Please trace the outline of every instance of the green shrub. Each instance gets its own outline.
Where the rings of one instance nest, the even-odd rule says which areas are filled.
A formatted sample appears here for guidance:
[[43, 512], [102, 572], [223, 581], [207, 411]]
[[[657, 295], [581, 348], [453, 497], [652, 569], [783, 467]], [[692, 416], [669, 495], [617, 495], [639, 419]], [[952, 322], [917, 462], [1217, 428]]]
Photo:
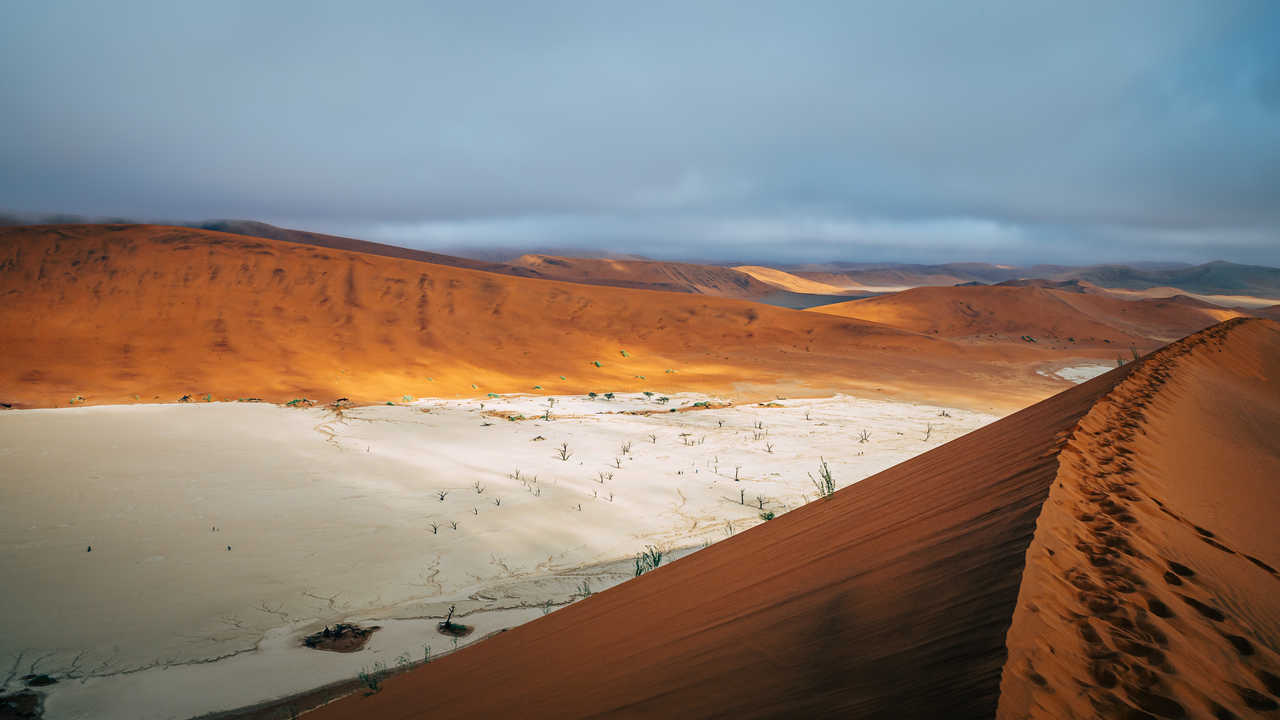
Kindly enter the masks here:
[[362, 668], [359, 674], [359, 680], [370, 690], [365, 694], [370, 695], [380, 692], [380, 683], [386, 671], [385, 663], [379, 661], [374, 663], [371, 669], [366, 668]]
[[657, 547], [650, 545], [635, 557], [635, 576], [638, 577], [644, 573], [657, 568], [660, 564], [664, 553]]
[[820, 496], [825, 498], [831, 496], [835, 491], [834, 483], [831, 471], [824, 459], [820, 458], [820, 465], [817, 478], [811, 472], [809, 476]]

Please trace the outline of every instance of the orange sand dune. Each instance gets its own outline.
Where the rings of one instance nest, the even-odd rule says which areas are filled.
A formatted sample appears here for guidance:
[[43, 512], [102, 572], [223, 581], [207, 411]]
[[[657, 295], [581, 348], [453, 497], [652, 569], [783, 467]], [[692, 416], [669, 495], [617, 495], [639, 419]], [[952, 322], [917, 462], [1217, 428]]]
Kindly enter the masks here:
[[1277, 707], [1280, 684], [1280, 534], [1273, 519], [1280, 510], [1280, 450], [1280, 325], [1262, 319], [1223, 323], [822, 499], [612, 589], [387, 681], [379, 694], [350, 696], [313, 712], [317, 719], [449, 717], [672, 717], [1117, 718], [1250, 717]]
[[763, 266], [739, 266], [732, 269], [751, 276], [760, 281], [783, 290], [800, 293], [823, 295], [837, 295], [852, 294], [858, 292], [860, 288], [854, 288], [848, 285], [842, 286], [832, 285], [796, 275], [782, 270]]
[[379, 255], [176, 227], [76, 225], [0, 229], [0, 328], [6, 340], [0, 354], [0, 402], [21, 406], [64, 406], [71, 402], [175, 401], [181, 396], [284, 401], [297, 397], [382, 402], [409, 396], [480, 395], [489, 392], [677, 391], [822, 394], [842, 390], [897, 392], [908, 398], [1001, 410], [1045, 396], [1061, 385], [1039, 376], [1018, 356], [971, 348], [870, 323], [734, 300], [527, 279]]
[[1139, 717], [1243, 718], [1277, 710], [1280, 693], [1280, 527], [1275, 522], [1280, 502], [1280, 324], [1255, 320], [1226, 323], [1180, 342], [1150, 357], [1083, 419], [1060, 455], [1058, 475], [1039, 518], [1008, 640], [1009, 659], [1004, 669], [999, 718]]
[[752, 299], [764, 297], [776, 291], [774, 287], [735, 269], [717, 266], [674, 262], [562, 257], [538, 254], [526, 254], [515, 260], [512, 264], [535, 272], [541, 277], [571, 282], [703, 294], [712, 296]]
[[811, 308], [811, 311], [876, 322], [917, 332], [955, 339], [995, 341], [1019, 340], [1023, 335], [1036, 338], [1037, 342], [1089, 346], [1105, 345], [1149, 349], [1213, 324], [1243, 314], [1184, 297], [1155, 300], [1126, 301], [1097, 292], [1051, 289], [1032, 284], [1001, 286], [920, 287], [889, 295]]

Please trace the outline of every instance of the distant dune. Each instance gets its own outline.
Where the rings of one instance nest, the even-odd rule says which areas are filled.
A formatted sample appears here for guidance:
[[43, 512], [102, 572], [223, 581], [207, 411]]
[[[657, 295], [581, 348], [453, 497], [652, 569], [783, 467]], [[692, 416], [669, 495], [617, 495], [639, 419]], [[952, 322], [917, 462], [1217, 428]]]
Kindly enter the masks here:
[[777, 289], [737, 270], [725, 267], [674, 262], [561, 257], [537, 254], [526, 254], [513, 261], [513, 265], [534, 271], [541, 277], [572, 282], [701, 294], [713, 296], [746, 299], [758, 299], [772, 294]]
[[850, 294], [859, 291], [848, 287], [841, 287], [806, 278], [778, 269], [762, 266], [738, 266], [733, 269], [747, 274], [760, 281], [781, 289], [796, 292], [823, 295], [841, 295]]
[[982, 408], [1012, 409], [1061, 387], [1037, 375], [1024, 356], [977, 350], [872, 323], [716, 297], [622, 289], [515, 277], [398, 257], [177, 227], [73, 225], [0, 229], [0, 325], [5, 341], [0, 368], [0, 402], [22, 407], [129, 402], [240, 398], [396, 401], [408, 396], [527, 392], [568, 393], [633, 390], [823, 394], [842, 389], [892, 393]]
[[502, 716], [519, 707], [521, 717], [676, 717], [1115, 718], [1252, 717], [1277, 707], [1280, 685], [1280, 530], [1274, 522], [1280, 503], [1273, 483], [1280, 473], [1280, 325], [1265, 320], [1233, 320], [1211, 328], [838, 492], [671, 564], [384, 683], [379, 694], [350, 696], [315, 712], [317, 719]]
[[1094, 347], [1102, 345], [1125, 348], [1131, 344], [1145, 350], [1242, 313], [1184, 297], [1158, 300], [1121, 300], [1100, 292], [1092, 292], [1073, 280], [1065, 288], [1057, 283], [1024, 282], [1009, 285], [917, 288], [889, 295], [811, 308], [811, 312], [839, 315], [948, 338], [1002, 342], [1032, 336], [1038, 343], [1051, 342]]

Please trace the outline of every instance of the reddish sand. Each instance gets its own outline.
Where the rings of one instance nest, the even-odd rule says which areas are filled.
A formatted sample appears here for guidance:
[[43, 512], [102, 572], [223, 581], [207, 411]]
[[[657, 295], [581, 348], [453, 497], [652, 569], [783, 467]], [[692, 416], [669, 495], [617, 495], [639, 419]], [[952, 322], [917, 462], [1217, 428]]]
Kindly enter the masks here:
[[0, 402], [22, 407], [145, 401], [258, 398], [276, 402], [305, 397], [326, 402], [343, 396], [359, 402], [399, 401], [403, 396], [482, 395], [487, 392], [689, 391], [818, 395], [842, 390], [896, 394], [901, 398], [996, 410], [1012, 409], [1050, 394], [1062, 385], [1035, 374], [1028, 355], [971, 347], [857, 320], [776, 308], [745, 301], [521, 278], [400, 258], [214, 232], [162, 226], [79, 226], [12, 227], [0, 231], [0, 358]]
[[1080, 289], [1049, 289], [1033, 283], [1020, 285], [943, 287], [922, 287], [888, 295], [813, 308], [809, 311], [876, 322], [924, 334], [974, 341], [1005, 342], [1031, 336], [1039, 343], [1067, 344], [1083, 347], [1111, 346], [1125, 349], [1131, 344], [1144, 351], [1243, 313], [1218, 307], [1183, 296], [1165, 299], [1122, 300], [1101, 292], [1087, 292]]
[[1008, 643], [1010, 658], [1005, 667], [999, 718], [1066, 718], [1071, 717], [1244, 718], [1275, 710], [1280, 693], [1280, 566], [1280, 393], [1280, 325], [1263, 321], [1224, 324], [1171, 346], [1147, 360], [1084, 418], [1061, 455], [1061, 467], [1038, 523]]
[[1245, 717], [1276, 706], [1280, 661], [1280, 532], [1274, 522], [1280, 503], [1273, 484], [1280, 475], [1280, 326], [1262, 319], [1226, 322], [847, 488], [657, 570], [386, 682], [380, 694], [345, 698], [313, 713], [316, 718], [523, 717], [849, 717], [980, 718], [999, 717], [1212, 717]]
[[758, 299], [776, 292], [777, 288], [735, 269], [717, 266], [673, 262], [562, 257], [537, 254], [520, 256], [513, 264], [531, 271], [542, 277], [570, 282], [692, 293], [731, 298]]

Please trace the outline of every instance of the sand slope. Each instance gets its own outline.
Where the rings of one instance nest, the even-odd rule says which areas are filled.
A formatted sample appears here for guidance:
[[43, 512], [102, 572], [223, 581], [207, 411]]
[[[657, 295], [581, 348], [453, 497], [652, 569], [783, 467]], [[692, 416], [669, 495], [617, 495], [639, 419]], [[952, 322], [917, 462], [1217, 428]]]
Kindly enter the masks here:
[[379, 695], [349, 697], [315, 712], [316, 718], [484, 717], [519, 709], [523, 717], [647, 716], [702, 717], [992, 717], [1147, 717], [1241, 717], [1276, 706], [1280, 617], [1280, 539], [1272, 522], [1280, 503], [1272, 484], [1280, 472], [1274, 440], [1280, 430], [1280, 326], [1261, 320], [1236, 320], [1218, 326], [1052, 398], [699, 553], [386, 683]]
[[1062, 387], [1037, 375], [1016, 357], [967, 350], [955, 344], [856, 320], [775, 308], [737, 300], [526, 279], [399, 258], [176, 227], [78, 225], [0, 229], [0, 401], [21, 407], [132, 401], [257, 397], [277, 402], [299, 397], [381, 402], [412, 396], [478, 395], [528, 391], [563, 394], [652, 389], [660, 392], [725, 390], [825, 394], [842, 389], [901, 391], [929, 401], [1014, 408]]
[[1019, 285], [945, 287], [921, 287], [889, 295], [813, 308], [809, 311], [859, 319], [953, 339], [1000, 341], [1019, 340], [1024, 334], [1040, 341], [1068, 342], [1080, 346], [1100, 346], [1152, 348], [1242, 313], [1184, 297], [1126, 301], [1084, 288], [1056, 289], [1032, 283]]
[[1061, 468], [1038, 524], [1008, 642], [1010, 657], [1004, 672], [999, 718], [1181, 717], [1256, 717], [1260, 711], [1276, 710], [1280, 691], [1280, 556], [1280, 486], [1280, 326], [1254, 321], [1219, 326], [1168, 347], [1150, 358], [1085, 417], [1062, 453]]

